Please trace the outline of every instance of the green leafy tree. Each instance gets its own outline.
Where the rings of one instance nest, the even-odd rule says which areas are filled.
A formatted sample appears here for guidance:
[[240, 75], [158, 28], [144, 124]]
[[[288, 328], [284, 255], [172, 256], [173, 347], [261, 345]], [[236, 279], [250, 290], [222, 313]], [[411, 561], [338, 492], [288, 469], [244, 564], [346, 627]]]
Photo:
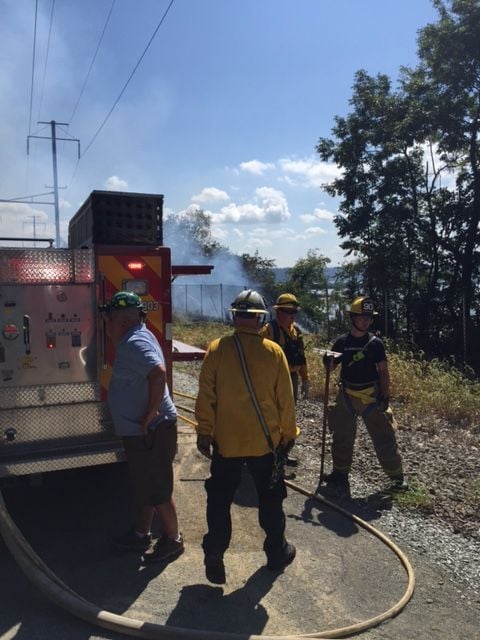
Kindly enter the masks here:
[[[480, 172], [480, 3], [476, 0], [433, 0], [439, 15], [438, 23], [427, 25], [419, 34], [419, 65], [414, 69], [402, 69], [398, 88], [394, 89], [386, 75], [371, 77], [364, 71], [356, 72], [350, 115], [336, 118], [332, 139], [321, 138], [316, 149], [323, 160], [332, 160], [343, 169], [342, 175], [326, 188], [329, 194], [340, 197], [340, 210], [335, 220], [344, 248], [363, 265], [364, 292], [387, 302], [390, 322], [397, 333], [435, 351], [459, 352], [466, 337], [461, 326], [472, 322], [471, 311], [478, 302], [475, 297], [479, 274]], [[454, 188], [446, 186], [454, 180]]]
[[175, 260], [179, 262], [184, 260], [188, 262], [204, 257], [214, 257], [229, 251], [215, 240], [212, 235], [211, 224], [211, 217], [201, 209], [193, 208], [179, 214], [168, 216], [164, 222], [164, 234], [165, 244], [171, 247]]
[[328, 282], [325, 268], [331, 259], [322, 255], [316, 250], [309, 250], [306, 257], [298, 260], [296, 262], [289, 272], [288, 280], [282, 286], [282, 292], [287, 291], [296, 295], [302, 308], [302, 313], [315, 323], [326, 327], [328, 323], [328, 306], [329, 302], [328, 295]]
[[242, 268], [252, 286], [259, 288], [267, 299], [272, 299], [275, 295], [275, 259], [270, 259], [262, 258], [257, 250], [254, 255], [243, 253], [240, 258]]

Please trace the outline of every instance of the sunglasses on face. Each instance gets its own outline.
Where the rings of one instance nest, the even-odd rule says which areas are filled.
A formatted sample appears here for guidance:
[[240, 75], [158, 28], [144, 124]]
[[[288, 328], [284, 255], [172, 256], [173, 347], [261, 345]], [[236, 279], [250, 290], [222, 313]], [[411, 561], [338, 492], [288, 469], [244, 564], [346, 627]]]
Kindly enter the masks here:
[[298, 312], [295, 310], [280, 309], [282, 310], [280, 311], [286, 315], [297, 315]]

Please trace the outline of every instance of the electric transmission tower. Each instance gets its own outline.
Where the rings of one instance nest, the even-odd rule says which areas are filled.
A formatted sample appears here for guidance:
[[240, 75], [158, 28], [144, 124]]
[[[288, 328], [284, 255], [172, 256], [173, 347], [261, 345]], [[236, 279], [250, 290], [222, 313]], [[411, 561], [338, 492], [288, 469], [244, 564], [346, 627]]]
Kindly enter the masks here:
[[55, 211], [55, 224], [56, 246], [58, 249], [60, 246], [60, 233], [59, 210], [58, 183], [57, 160], [57, 140], [77, 142], [78, 148], [78, 158], [80, 158], [80, 140], [73, 138], [61, 138], [56, 136], [56, 125], [68, 126], [68, 123], [59, 123], [53, 120], [49, 121], [51, 122], [39, 121], [38, 124], [49, 124], [51, 128], [51, 136], [43, 136], [31, 135], [27, 136], [27, 154], [29, 154], [29, 144], [30, 138], [35, 138], [51, 140], [52, 144], [53, 177], [53, 189], [54, 203], [40, 203], [43, 204], [53, 204]]

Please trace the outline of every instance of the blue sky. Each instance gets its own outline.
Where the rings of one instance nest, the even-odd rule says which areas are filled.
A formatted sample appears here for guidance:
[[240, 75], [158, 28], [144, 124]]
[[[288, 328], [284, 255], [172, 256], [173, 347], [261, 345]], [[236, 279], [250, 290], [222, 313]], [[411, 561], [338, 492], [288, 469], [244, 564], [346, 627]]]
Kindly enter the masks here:
[[[318, 137], [329, 136], [335, 115], [348, 114], [354, 73], [362, 68], [371, 74], [386, 73], [395, 81], [401, 65], [416, 65], [416, 32], [437, 17], [430, 0], [191, 0], [175, 0], [126, 90], [98, 135], [94, 137], [123, 88], [169, 4], [167, 0], [38, 0], [37, 34], [32, 94], [32, 58], [35, 0], [0, 0], [0, 198], [6, 199], [46, 192], [53, 183], [50, 141], [31, 139], [28, 158], [25, 147], [30, 124], [30, 134], [48, 136], [51, 128], [36, 124], [38, 120], [70, 123], [68, 128], [59, 128], [57, 135], [80, 139], [82, 156], [77, 165], [77, 144], [58, 142], [58, 171], [61, 202], [60, 217], [62, 236], [66, 239], [69, 220], [94, 188], [165, 194], [165, 211], [175, 214], [196, 205], [211, 213], [213, 235], [235, 253], [259, 251], [262, 257], [274, 259], [277, 267], [289, 267], [313, 248], [330, 258], [333, 266], [344, 260], [332, 220], [339, 204], [320, 188], [336, 175], [336, 167], [320, 162], [314, 150]], [[34, 222], [37, 236], [55, 236], [53, 206], [0, 203], [0, 236], [32, 236]], [[74, 110], [110, 10], [111, 14], [81, 98]]]

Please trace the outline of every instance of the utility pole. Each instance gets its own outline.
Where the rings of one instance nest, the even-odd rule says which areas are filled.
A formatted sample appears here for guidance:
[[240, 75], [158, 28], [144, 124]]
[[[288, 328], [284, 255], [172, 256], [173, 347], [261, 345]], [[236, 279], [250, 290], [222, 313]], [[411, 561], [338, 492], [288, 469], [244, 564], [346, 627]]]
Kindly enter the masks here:
[[58, 183], [57, 164], [57, 148], [56, 144], [57, 140], [70, 141], [75, 141], [78, 145], [78, 158], [80, 158], [80, 142], [78, 139], [70, 138], [58, 138], [56, 135], [56, 125], [68, 126], [68, 123], [58, 123], [52, 119], [50, 122], [40, 121], [37, 124], [49, 124], [51, 128], [51, 137], [27, 135], [27, 155], [29, 152], [29, 142], [30, 138], [51, 139], [52, 145], [53, 175], [53, 188], [55, 216], [56, 246], [58, 249], [60, 246], [60, 234], [59, 211]]
[[[31, 216], [27, 216], [32, 219], [33, 229], [33, 237], [35, 241], [37, 237], [36, 231], [37, 229], [37, 218], [39, 218], [42, 216], [32, 215]], [[24, 225], [29, 223], [25, 222], [24, 222], [23, 226], [26, 226]], [[45, 223], [41, 223], [45, 228]], [[34, 247], [36, 247], [36, 242], [34, 242]]]

